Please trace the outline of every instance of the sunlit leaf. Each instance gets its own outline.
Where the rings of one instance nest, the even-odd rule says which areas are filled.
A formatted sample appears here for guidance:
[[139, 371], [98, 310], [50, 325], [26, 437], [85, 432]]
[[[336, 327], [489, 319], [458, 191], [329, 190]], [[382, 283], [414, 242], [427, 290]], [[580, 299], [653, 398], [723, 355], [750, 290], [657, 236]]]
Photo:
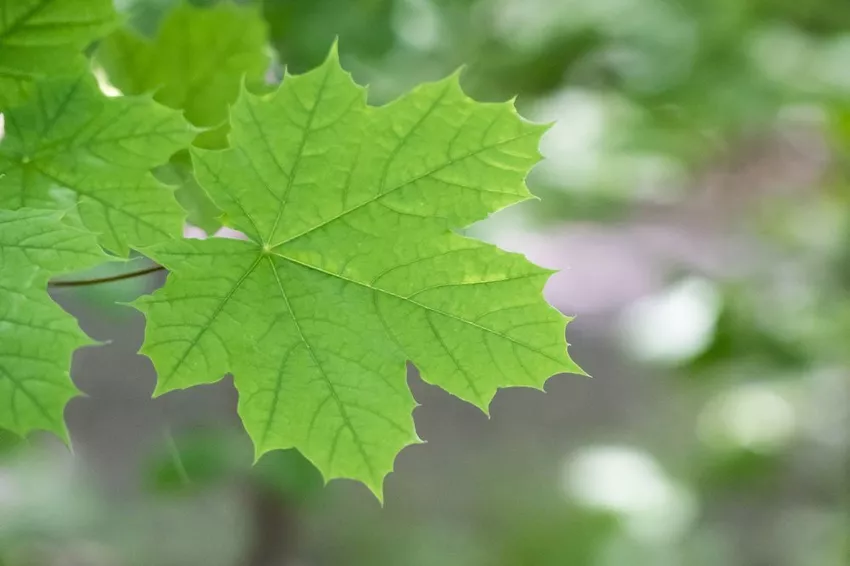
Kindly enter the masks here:
[[108, 98], [101, 93], [91, 76], [84, 74], [71, 79], [57, 79], [40, 83], [29, 101], [5, 114], [6, 134], [0, 146], [0, 209], [15, 209], [27, 207], [65, 210], [76, 203], [80, 219], [85, 226], [101, 236], [100, 240], [106, 248], [125, 255], [130, 245], [146, 245], [181, 234], [184, 216], [171, 191], [153, 178], [149, 172], [151, 168], [167, 161], [173, 153], [190, 142], [194, 133], [178, 112], [158, 105], [148, 97], [130, 97]]
[[261, 97], [244, 92], [232, 110], [230, 149], [219, 151], [193, 150], [198, 181], [248, 240], [168, 241], [145, 251], [172, 271], [165, 288], [137, 303], [148, 319], [144, 352], [153, 360], [158, 374], [157, 394], [218, 380], [230, 371], [240, 395], [239, 411], [259, 455], [274, 449], [296, 447], [328, 478], [358, 478], [380, 497], [383, 479], [401, 448], [418, 441], [411, 415], [415, 402], [405, 382], [405, 361], [415, 362], [425, 380], [486, 410], [498, 388], [512, 386], [541, 387], [552, 373], [581, 371], [569, 358], [564, 337], [566, 318], [544, 302], [540, 292], [551, 272], [494, 247], [453, 232], [507, 205], [529, 198], [523, 178], [540, 157], [536, 147], [545, 128], [522, 121], [511, 104], [480, 104], [466, 97], [455, 76], [423, 86], [384, 108], [366, 106], [366, 93], [340, 68], [335, 51], [324, 65], [308, 74], [286, 78], [276, 93]]

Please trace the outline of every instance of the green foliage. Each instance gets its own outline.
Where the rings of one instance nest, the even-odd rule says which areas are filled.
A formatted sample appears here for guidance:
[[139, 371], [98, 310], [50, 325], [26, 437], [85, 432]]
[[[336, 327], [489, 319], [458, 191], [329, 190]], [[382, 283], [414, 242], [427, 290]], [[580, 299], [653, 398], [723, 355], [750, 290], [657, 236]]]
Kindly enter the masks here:
[[84, 71], [87, 63], [80, 51], [115, 24], [116, 19], [111, 0], [0, 0], [0, 110], [4, 110], [26, 98], [30, 92], [34, 81], [62, 74], [74, 74]]
[[[544, 302], [540, 291], [551, 273], [523, 259], [453, 232], [530, 196], [523, 179], [539, 158], [537, 147], [545, 128], [521, 120], [511, 103], [481, 104], [465, 96], [456, 75], [421, 87], [384, 107], [367, 106], [365, 89], [355, 84], [339, 64], [336, 49], [320, 68], [300, 76], [288, 76], [277, 90], [261, 96], [239, 87], [261, 79], [267, 67], [265, 24], [256, 10], [225, 3], [207, 9], [181, 5], [168, 16], [152, 42], [124, 28], [101, 42], [96, 58], [124, 96], [108, 97], [79, 65], [68, 65], [73, 75], [40, 78], [24, 89], [32, 95], [5, 111], [5, 136], [0, 147], [0, 344], [0, 426], [21, 435], [42, 428], [67, 437], [61, 411], [76, 391], [67, 374], [72, 351], [90, 342], [46, 294], [47, 280], [55, 274], [90, 268], [106, 259], [103, 249], [125, 257], [135, 248], [172, 271], [165, 288], [135, 303], [148, 317], [143, 349], [159, 372], [155, 395], [214, 381], [231, 372], [240, 394], [239, 413], [254, 444], [257, 459], [268, 451], [296, 447], [326, 478], [358, 478], [380, 498], [383, 480], [401, 448], [419, 441], [411, 416], [416, 403], [405, 382], [405, 362], [416, 362], [424, 379], [486, 411], [498, 388], [512, 386], [542, 387], [548, 377], [561, 371], [582, 372], [568, 357], [563, 332], [568, 320]], [[45, 43], [79, 51], [111, 22], [111, 11], [94, 27], [98, 4], [55, 1], [32, 4], [28, 13], [14, 12], [4, 37], [11, 42], [26, 23]], [[247, 240], [182, 240], [180, 235], [186, 210], [194, 223], [210, 231], [218, 227], [219, 208], [227, 225], [243, 232]], [[161, 181], [177, 186], [179, 199]]]
[[68, 438], [62, 414], [65, 404], [77, 391], [69, 377], [68, 371], [73, 350], [93, 343], [78, 327], [74, 319], [51, 300], [46, 291], [48, 279], [53, 275], [86, 268], [102, 263], [106, 259], [92, 234], [63, 224], [61, 213], [23, 209], [15, 212], [0, 210], [0, 256], [2, 263], [0, 274], [0, 393], [0, 428], [22, 435], [38, 429], [51, 431], [63, 438]]
[[126, 94], [154, 93], [157, 101], [172, 108], [183, 110], [187, 119], [197, 127], [217, 129], [202, 135], [197, 144], [207, 147], [224, 146], [228, 107], [237, 97], [241, 81], [261, 82], [268, 65], [265, 24], [256, 9], [223, 2], [211, 8], [200, 8], [183, 3], [168, 14], [153, 42], [129, 28], [119, 29], [102, 41], [96, 55], [106, 71], [112, 84]]
[[367, 107], [365, 92], [339, 67], [335, 51], [323, 66], [305, 75], [287, 78], [279, 90], [265, 98], [244, 93], [232, 109], [231, 150], [192, 151], [200, 183], [250, 241], [167, 241], [145, 252], [173, 272], [165, 288], [137, 303], [149, 320], [143, 352], [153, 360], [158, 374], [157, 394], [215, 381], [232, 372], [240, 395], [239, 412], [260, 456], [271, 449], [296, 447], [329, 478], [358, 478], [380, 496], [382, 481], [402, 447], [417, 442], [410, 413], [416, 404], [405, 383], [405, 360], [416, 362], [424, 379], [486, 410], [497, 389], [509, 385], [539, 387], [555, 372], [579, 371], [567, 355], [563, 335], [566, 319], [540, 299], [542, 287], [550, 273], [510, 254], [451, 232], [507, 205], [530, 197], [522, 179], [538, 158], [537, 143], [545, 128], [521, 121], [510, 103], [483, 105], [465, 97], [455, 77], [421, 87], [387, 107]]
[[0, 208], [12, 210], [25, 207], [63, 210], [77, 204], [76, 213], [84, 226], [98, 234], [105, 248], [125, 256], [131, 246], [146, 245], [180, 235], [184, 215], [170, 191], [149, 174], [151, 168], [168, 160], [169, 156], [190, 141], [193, 132], [178, 113], [158, 105], [147, 97], [106, 98], [98, 89], [93, 78], [88, 75], [40, 82], [30, 101], [5, 113], [6, 135], [0, 149]]
[[[193, 142], [198, 146], [212, 148], [225, 147], [228, 127], [228, 108], [237, 98], [241, 84], [261, 85], [269, 62], [266, 26], [257, 9], [228, 3], [202, 8], [182, 3], [166, 16], [155, 38], [149, 39], [127, 25], [102, 40], [94, 57], [106, 72], [110, 83], [126, 95], [152, 94], [155, 100], [171, 108], [182, 110], [190, 123], [204, 129]], [[186, 153], [182, 152], [158, 172], [160, 179], [177, 187], [176, 197], [188, 214], [188, 222], [213, 233], [220, 225], [218, 218], [221, 213], [197, 185]]]

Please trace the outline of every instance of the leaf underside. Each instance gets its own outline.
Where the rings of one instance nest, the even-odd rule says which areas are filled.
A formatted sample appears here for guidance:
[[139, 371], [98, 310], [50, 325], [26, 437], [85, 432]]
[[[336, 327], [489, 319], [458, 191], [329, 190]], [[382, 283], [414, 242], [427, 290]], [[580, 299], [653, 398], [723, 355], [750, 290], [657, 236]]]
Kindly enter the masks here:
[[340, 477], [362, 480], [380, 499], [383, 480], [401, 448], [419, 441], [411, 418], [415, 402], [405, 380], [405, 361], [415, 362], [424, 380], [486, 410], [498, 388], [512, 386], [542, 387], [548, 377], [559, 372], [582, 373], [568, 356], [563, 332], [568, 319], [547, 304], [540, 293], [551, 272], [531, 264], [522, 257], [452, 232], [508, 205], [530, 197], [523, 179], [539, 158], [537, 146], [545, 127], [522, 121], [510, 103], [482, 105], [464, 96], [456, 76], [420, 87], [387, 106], [367, 106], [366, 92], [340, 67], [335, 49], [322, 67], [301, 76], [287, 76], [276, 92], [259, 97], [243, 91], [231, 111], [230, 150], [192, 150], [197, 180], [247, 240], [165, 241], [143, 251], [172, 271], [164, 288], [136, 303], [148, 318], [143, 352], [151, 358], [159, 375], [156, 395], [218, 380], [231, 372], [239, 393], [239, 412], [259, 456], [272, 449], [296, 447], [319, 468], [327, 480]]
[[166, 106], [184, 111], [187, 119], [196, 127], [217, 129], [203, 133], [197, 143], [204, 147], [224, 147], [226, 143], [226, 130], [229, 105], [236, 100], [243, 80], [249, 82], [262, 81], [269, 64], [266, 25], [257, 8], [223, 2], [211, 7], [196, 7], [184, 2], [168, 13], [155, 39], [150, 40], [129, 28], [120, 28], [102, 40], [97, 50], [96, 59], [104, 68], [111, 83], [125, 94], [153, 94], [155, 99]]

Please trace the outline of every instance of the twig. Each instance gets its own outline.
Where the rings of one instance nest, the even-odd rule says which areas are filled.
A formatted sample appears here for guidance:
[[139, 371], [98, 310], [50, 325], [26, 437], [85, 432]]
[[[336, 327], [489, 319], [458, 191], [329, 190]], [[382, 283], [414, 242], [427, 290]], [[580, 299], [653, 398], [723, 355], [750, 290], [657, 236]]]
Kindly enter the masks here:
[[157, 265], [135, 271], [116, 275], [90, 279], [78, 280], [70, 280], [50, 281], [48, 286], [52, 288], [68, 287], [87, 286], [114, 282], [142, 276], [152, 273], [167, 270], [164, 266]]

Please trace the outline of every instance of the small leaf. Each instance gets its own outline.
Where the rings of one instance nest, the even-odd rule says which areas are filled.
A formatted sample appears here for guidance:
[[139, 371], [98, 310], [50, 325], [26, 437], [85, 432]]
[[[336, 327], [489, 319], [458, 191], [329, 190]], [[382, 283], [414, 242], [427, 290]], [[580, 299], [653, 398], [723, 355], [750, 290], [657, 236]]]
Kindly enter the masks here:
[[182, 228], [183, 214], [171, 191], [154, 179], [149, 172], [152, 167], [164, 163], [177, 150], [189, 144], [193, 134], [190, 127], [177, 112], [160, 106], [146, 97], [107, 98], [100, 92], [91, 76], [85, 74], [74, 78], [45, 81], [39, 84], [30, 101], [5, 113], [6, 134], [0, 146], [0, 208], [12, 210], [25, 207], [66, 210], [77, 203], [80, 220], [87, 228], [99, 234], [101, 243], [110, 250], [126, 256], [131, 245], [146, 245], [180, 235]]
[[0, 110], [4, 110], [20, 102], [29, 96], [34, 82], [45, 77], [67, 74], [78, 74], [86, 70], [86, 60], [80, 52], [85, 47], [113, 27], [117, 21], [111, 0], [0, 0], [0, 96]]
[[69, 376], [71, 356], [76, 348], [94, 343], [79, 329], [75, 320], [52, 301], [47, 292], [47, 282], [52, 275], [88, 268], [103, 262], [106, 258], [91, 234], [62, 224], [61, 213], [28, 209], [16, 211], [0, 211], [0, 429], [6, 429], [22, 436], [34, 430], [48, 430], [67, 440], [67, 432], [63, 419], [63, 410], [68, 400], [78, 393]]
[[425, 380], [486, 410], [498, 388], [512, 386], [542, 387], [547, 378], [557, 372], [582, 372], [568, 357], [563, 331], [568, 319], [546, 304], [540, 293], [551, 272], [487, 244], [459, 236], [454, 231], [508, 205], [530, 197], [523, 179], [539, 158], [537, 144], [545, 128], [522, 121], [511, 104], [480, 104], [464, 96], [456, 76], [420, 87], [386, 107], [367, 107], [366, 94], [340, 67], [335, 50], [325, 64], [304, 76], [287, 77], [275, 93], [260, 97], [244, 92], [231, 111], [230, 149], [218, 151], [193, 150], [198, 181], [249, 241], [171, 241], [145, 251], [172, 271], [164, 288], [137, 303], [149, 320], [142, 352], [151, 357], [158, 373], [157, 394], [219, 380], [225, 373], [232, 372], [239, 395], [239, 412], [260, 456], [273, 449], [296, 447], [329, 478], [358, 478], [380, 497], [383, 479], [402, 447], [418, 442], [411, 414], [416, 404], [406, 384], [405, 360], [414, 361]]

